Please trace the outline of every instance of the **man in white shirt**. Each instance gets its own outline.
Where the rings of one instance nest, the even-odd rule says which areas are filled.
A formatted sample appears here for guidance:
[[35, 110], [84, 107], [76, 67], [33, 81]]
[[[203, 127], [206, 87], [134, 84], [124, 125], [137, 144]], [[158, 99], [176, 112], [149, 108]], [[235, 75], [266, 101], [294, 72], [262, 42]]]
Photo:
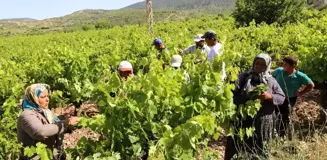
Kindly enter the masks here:
[[[217, 41], [217, 35], [215, 31], [210, 30], [206, 32], [201, 38], [204, 38], [207, 45], [211, 48], [208, 54], [207, 59], [210, 62], [212, 62], [216, 56], [221, 56], [222, 54], [221, 50], [222, 46], [222, 44]], [[222, 77], [223, 81], [226, 77], [225, 66], [225, 62], [223, 62], [222, 66], [223, 66]]]
[[221, 54], [222, 43], [221, 45], [218, 41], [217, 43], [217, 37], [216, 32], [215, 32], [211, 30], [208, 31], [201, 37], [205, 39], [205, 41], [210, 48], [210, 50], [208, 54], [207, 60], [211, 63], [216, 55], [220, 56]]
[[182, 51], [182, 54], [190, 54], [194, 53], [198, 50], [201, 50], [201, 54], [202, 53], [208, 54], [210, 50], [210, 46], [209, 48], [205, 43], [205, 39], [201, 37], [203, 36], [202, 34], [198, 34], [194, 39], [195, 44], [190, 46]]

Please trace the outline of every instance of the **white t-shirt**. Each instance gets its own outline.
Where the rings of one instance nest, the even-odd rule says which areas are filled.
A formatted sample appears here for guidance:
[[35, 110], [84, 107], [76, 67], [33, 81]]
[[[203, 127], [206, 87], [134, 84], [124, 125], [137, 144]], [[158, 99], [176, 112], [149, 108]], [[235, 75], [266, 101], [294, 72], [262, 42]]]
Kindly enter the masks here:
[[[208, 54], [207, 60], [210, 62], [212, 62], [214, 60], [215, 56], [221, 56], [222, 54], [221, 50], [222, 46], [222, 44], [218, 43], [215, 44], [217, 45], [212, 46], [209, 53]], [[221, 76], [222, 80], [223, 80], [227, 77], [225, 69], [226, 65], [225, 67], [225, 62], [223, 62], [222, 67], [222, 78]]]
[[212, 62], [217, 54], [219, 57], [221, 54], [221, 52], [222, 44], [218, 43], [215, 44], [217, 45], [212, 46], [210, 49], [210, 50], [208, 54], [207, 60], [210, 62]]
[[[183, 54], [188, 54], [195, 53], [197, 49], [196, 46], [196, 44], [192, 45], [187, 48], [183, 50]], [[201, 49], [201, 53], [206, 53], [207, 55], [210, 51], [211, 50], [210, 47], [209, 47], [206, 45], [204, 45]]]

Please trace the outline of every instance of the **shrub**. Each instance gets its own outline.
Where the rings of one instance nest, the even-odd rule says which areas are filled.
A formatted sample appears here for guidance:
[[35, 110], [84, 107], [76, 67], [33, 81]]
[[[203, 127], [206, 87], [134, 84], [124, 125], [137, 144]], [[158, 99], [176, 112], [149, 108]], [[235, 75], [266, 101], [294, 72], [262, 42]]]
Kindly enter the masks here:
[[236, 5], [236, 9], [233, 14], [233, 15], [238, 23], [238, 25], [245, 26], [249, 25], [250, 22], [254, 20], [258, 24], [264, 22], [268, 24], [276, 23], [283, 24], [287, 22], [295, 22], [299, 20], [301, 16], [306, 3], [304, 0], [237, 0]]

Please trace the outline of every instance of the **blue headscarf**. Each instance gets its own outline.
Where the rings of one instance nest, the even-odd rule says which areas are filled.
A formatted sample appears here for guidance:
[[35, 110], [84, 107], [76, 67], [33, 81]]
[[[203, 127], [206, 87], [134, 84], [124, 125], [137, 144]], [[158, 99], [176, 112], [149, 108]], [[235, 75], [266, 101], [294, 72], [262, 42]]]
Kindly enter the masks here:
[[26, 88], [25, 92], [25, 96], [23, 101], [22, 108], [24, 110], [34, 110], [40, 113], [45, 115], [45, 116], [48, 120], [51, 123], [60, 121], [60, 120], [57, 116], [53, 114], [51, 110], [47, 108], [48, 109], [43, 109], [40, 107], [39, 100], [38, 100], [41, 94], [46, 90], [48, 90], [50, 96], [51, 93], [50, 88], [50, 86], [46, 84], [34, 84]]

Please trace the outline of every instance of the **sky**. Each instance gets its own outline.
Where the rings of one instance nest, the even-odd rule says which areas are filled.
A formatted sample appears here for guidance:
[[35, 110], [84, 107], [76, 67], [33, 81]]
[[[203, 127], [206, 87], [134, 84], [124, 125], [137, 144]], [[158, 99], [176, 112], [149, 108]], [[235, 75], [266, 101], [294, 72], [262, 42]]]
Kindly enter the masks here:
[[74, 12], [79, 10], [88, 9], [118, 9], [129, 5], [138, 2], [145, 0], [3, 0], [0, 5], [0, 19], [13, 18], [31, 18], [40, 20], [43, 19], [63, 16]]

